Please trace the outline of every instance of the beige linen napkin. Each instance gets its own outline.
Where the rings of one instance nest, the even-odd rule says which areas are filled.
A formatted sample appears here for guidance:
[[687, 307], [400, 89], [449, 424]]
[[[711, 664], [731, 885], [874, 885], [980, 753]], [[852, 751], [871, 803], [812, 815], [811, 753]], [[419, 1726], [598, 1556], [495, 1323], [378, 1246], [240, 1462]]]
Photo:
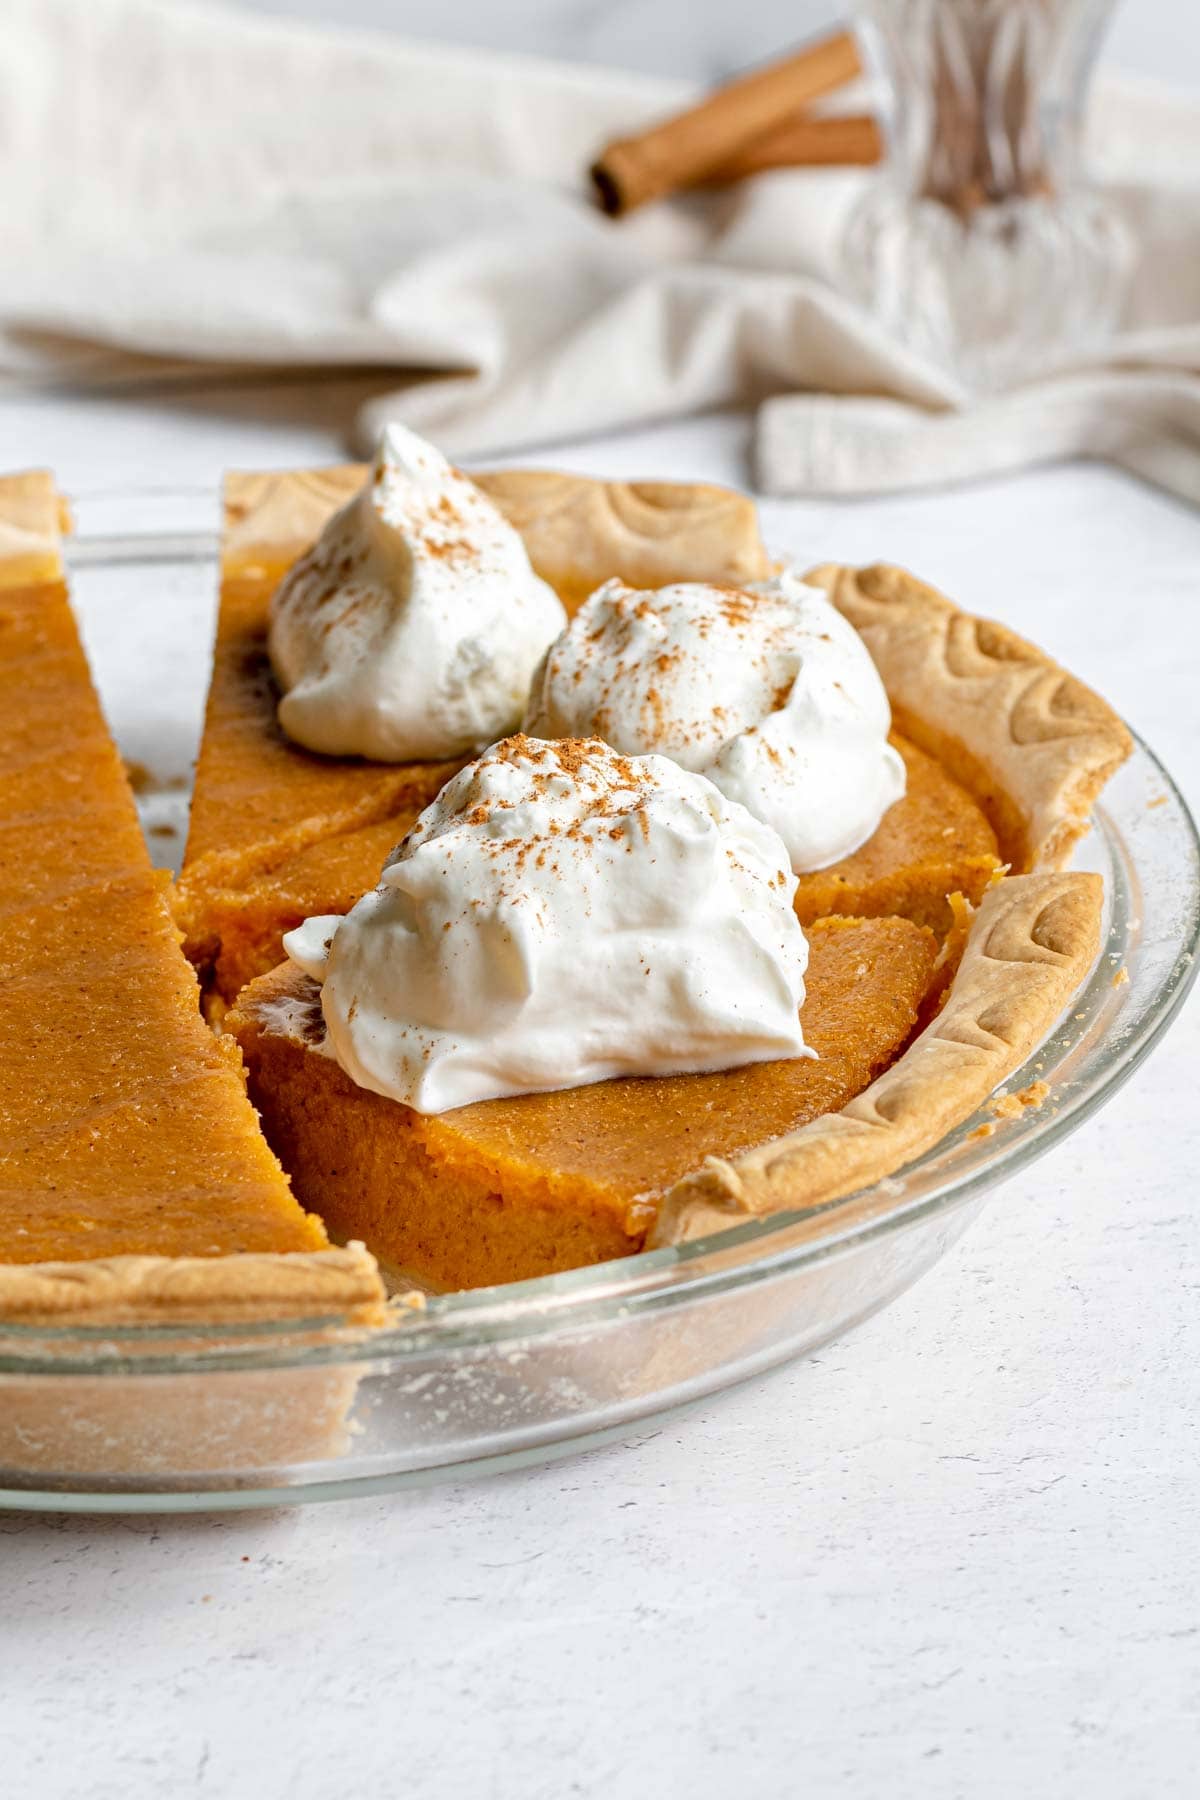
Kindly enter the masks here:
[[614, 224], [589, 206], [581, 173], [599, 143], [679, 105], [687, 90], [657, 80], [254, 19], [226, 8], [139, 0], [8, 0], [0, 68], [0, 381], [131, 382], [190, 367], [394, 367], [396, 391], [366, 407], [358, 449], [396, 415], [459, 454], [489, 453], [722, 404], [759, 403], [758, 480], [767, 491], [849, 493], [963, 479], [1075, 454], [1105, 457], [1200, 502], [1200, 104], [1142, 82], [1103, 87], [1092, 120], [1097, 163], [1139, 251], [1126, 325], [1100, 363], [1061, 368], [1023, 389], [971, 405], [948, 375], [898, 343], [839, 289], [839, 242], [846, 214], [871, 176], [855, 170], [768, 174], [726, 195], [672, 202]]

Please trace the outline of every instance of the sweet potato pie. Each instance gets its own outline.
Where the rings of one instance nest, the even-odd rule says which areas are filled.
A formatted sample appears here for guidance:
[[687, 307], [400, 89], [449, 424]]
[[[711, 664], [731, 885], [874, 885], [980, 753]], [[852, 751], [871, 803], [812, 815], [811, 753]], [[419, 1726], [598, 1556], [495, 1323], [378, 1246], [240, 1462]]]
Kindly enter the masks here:
[[[796, 903], [811, 944], [804, 1032], [818, 1059], [761, 1063], [712, 1074], [616, 1080], [423, 1114], [356, 1085], [326, 1053], [319, 988], [282, 957], [282, 934], [310, 915], [344, 912], [376, 883], [384, 857], [463, 760], [389, 766], [304, 752], [281, 733], [267, 647], [268, 606], [276, 582], [363, 480], [360, 468], [229, 478], [214, 665], [184, 868], [175, 891], [149, 865], [124, 777], [87, 672], [63, 583], [54, 486], [37, 474], [0, 484], [0, 960], [0, 1316], [109, 1321], [338, 1312], [369, 1321], [381, 1295], [375, 1262], [434, 1289], [489, 1284], [596, 1262], [847, 1194], [911, 1160], [977, 1107], [1047, 1032], [1097, 952], [1101, 907], [1099, 879], [1062, 868], [1103, 782], [1128, 751], [1126, 731], [1105, 703], [1021, 638], [969, 614], [895, 567], [822, 567], [809, 574], [862, 636], [886, 685], [909, 785], [865, 847], [835, 866], [801, 878]], [[534, 566], [571, 609], [614, 574], [641, 588], [687, 579], [738, 586], [770, 572], [750, 500], [699, 484], [614, 484], [530, 471], [475, 478], [522, 534]]]

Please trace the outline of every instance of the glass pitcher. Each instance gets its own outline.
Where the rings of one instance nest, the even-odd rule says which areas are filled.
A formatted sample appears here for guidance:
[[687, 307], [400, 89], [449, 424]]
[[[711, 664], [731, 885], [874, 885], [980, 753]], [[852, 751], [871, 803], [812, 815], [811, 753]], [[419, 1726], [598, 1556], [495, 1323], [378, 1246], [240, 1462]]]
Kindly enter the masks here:
[[877, 79], [888, 146], [886, 167], [850, 218], [844, 245], [847, 284], [897, 335], [953, 372], [970, 391], [1018, 383], [1069, 351], [1076, 354], [1102, 342], [1117, 321], [1129, 255], [1118, 222], [1082, 176], [1080, 152], [1084, 106], [1099, 42], [1116, 0], [859, 0], [857, 21], [868, 65]]

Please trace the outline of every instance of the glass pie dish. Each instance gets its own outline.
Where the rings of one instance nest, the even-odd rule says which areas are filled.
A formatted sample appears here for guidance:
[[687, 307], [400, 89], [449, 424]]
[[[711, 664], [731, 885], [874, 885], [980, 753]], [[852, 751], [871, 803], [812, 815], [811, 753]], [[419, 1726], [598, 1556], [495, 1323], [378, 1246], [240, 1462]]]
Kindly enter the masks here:
[[[748, 1222], [714, 1238], [501, 1288], [434, 1297], [381, 1330], [355, 1332], [321, 1320], [215, 1329], [0, 1327], [0, 1503], [15, 1508], [181, 1511], [335, 1498], [520, 1464], [597, 1443], [649, 1415], [683, 1404], [820, 1345], [887, 1303], [934, 1263], [965, 1229], [990, 1193], [1088, 1118], [1137, 1066], [1172, 1019], [1192, 982], [1200, 923], [1200, 842], [1183, 801], [1152, 753], [1141, 743], [1109, 787], [1075, 862], [1105, 877], [1107, 938], [1098, 962], [1059, 1026], [1006, 1085], [1010, 1095], [1048, 1084], [1044, 1105], [987, 1106], [896, 1176], [827, 1205]], [[149, 842], [163, 863], [178, 859], [186, 821], [187, 772], [199, 729], [216, 582], [212, 494], [93, 497], [70, 549], [75, 600], [100, 689], [138, 793]]]

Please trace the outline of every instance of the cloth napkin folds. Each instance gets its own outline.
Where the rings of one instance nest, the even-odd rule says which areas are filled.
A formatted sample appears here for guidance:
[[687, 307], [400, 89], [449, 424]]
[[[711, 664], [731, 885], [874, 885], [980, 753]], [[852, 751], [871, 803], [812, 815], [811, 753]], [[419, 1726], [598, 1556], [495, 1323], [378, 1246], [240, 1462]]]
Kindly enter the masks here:
[[0, 293], [0, 383], [127, 383], [193, 368], [395, 368], [395, 388], [363, 409], [356, 449], [365, 450], [386, 418], [399, 417], [458, 456], [494, 453], [723, 404], [757, 404], [757, 481], [766, 492], [852, 494], [972, 478], [1071, 455], [1101, 456], [1200, 504], [1200, 101], [1146, 82], [1101, 81], [1091, 116], [1092, 165], [1136, 245], [1136, 271], [1122, 328], [1099, 359], [1061, 365], [1029, 385], [980, 400], [893, 338], [838, 287], [843, 222], [871, 173], [820, 169], [769, 173], [726, 193], [666, 202], [614, 223], [589, 204], [583, 171], [599, 146], [687, 103], [689, 88], [659, 80], [256, 19], [229, 9], [149, 0], [8, 0], [0, 65], [0, 190], [5, 196]]

